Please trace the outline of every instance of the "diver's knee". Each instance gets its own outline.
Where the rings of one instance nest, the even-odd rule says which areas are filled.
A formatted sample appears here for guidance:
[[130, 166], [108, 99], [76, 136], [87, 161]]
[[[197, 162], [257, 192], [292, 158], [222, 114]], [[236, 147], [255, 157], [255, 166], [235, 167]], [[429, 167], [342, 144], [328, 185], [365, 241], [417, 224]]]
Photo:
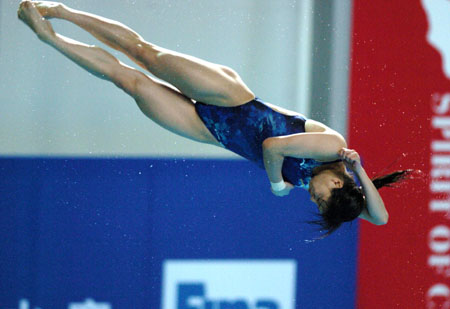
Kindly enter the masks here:
[[157, 63], [158, 59], [162, 52], [161, 49], [154, 45], [145, 41], [141, 40], [134, 44], [133, 54], [136, 59], [143, 63], [147, 66], [155, 66]]
[[140, 85], [145, 77], [144, 73], [134, 69], [124, 68], [115, 71], [112, 77], [112, 80], [116, 86], [123, 90], [127, 93], [133, 96], [136, 96]]
[[231, 68], [226, 66], [220, 65], [220, 67], [221, 71], [230, 77], [234, 79], [238, 79], [239, 77], [238, 73]]

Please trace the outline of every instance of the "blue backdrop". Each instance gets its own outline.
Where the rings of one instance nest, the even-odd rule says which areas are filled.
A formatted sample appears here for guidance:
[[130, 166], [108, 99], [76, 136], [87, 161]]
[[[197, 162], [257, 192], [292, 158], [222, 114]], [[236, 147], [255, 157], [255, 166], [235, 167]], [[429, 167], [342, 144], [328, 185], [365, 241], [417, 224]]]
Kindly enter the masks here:
[[333, 235], [321, 241], [305, 242], [317, 235], [312, 226], [301, 222], [313, 219], [316, 210], [305, 190], [294, 190], [289, 197], [277, 198], [270, 192], [265, 172], [247, 161], [234, 160], [125, 159], [2, 158], [0, 162], [0, 226], [2, 233], [0, 240], [0, 308], [17, 308], [19, 299], [28, 299], [31, 308], [67, 308], [68, 302], [81, 301], [90, 298], [112, 304], [112, 308], [159, 308], [161, 300], [162, 266], [164, 259], [291, 259], [297, 260], [296, 299], [297, 308], [353, 308], [355, 296], [357, 224], [345, 226]]

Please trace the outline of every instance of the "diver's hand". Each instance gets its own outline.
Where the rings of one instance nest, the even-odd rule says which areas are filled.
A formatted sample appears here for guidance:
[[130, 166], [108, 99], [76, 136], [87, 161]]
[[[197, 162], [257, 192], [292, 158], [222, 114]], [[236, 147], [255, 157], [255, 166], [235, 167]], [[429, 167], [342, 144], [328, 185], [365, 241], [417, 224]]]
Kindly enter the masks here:
[[346, 167], [354, 172], [358, 173], [362, 168], [359, 155], [356, 151], [352, 149], [342, 148], [338, 153], [340, 157], [343, 161]]
[[286, 186], [283, 190], [279, 191], [275, 191], [271, 188], [272, 193], [277, 196], [280, 197], [284, 196], [289, 195], [290, 191], [295, 188], [294, 187], [291, 183], [285, 181]]

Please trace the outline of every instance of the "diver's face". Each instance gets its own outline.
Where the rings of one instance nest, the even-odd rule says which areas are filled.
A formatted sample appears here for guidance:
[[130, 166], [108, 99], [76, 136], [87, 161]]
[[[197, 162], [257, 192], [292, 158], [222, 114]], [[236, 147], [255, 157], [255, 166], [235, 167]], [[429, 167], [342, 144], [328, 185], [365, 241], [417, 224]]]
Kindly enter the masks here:
[[314, 176], [311, 180], [309, 186], [309, 192], [311, 197], [311, 201], [313, 201], [318, 207], [321, 214], [324, 210], [324, 207], [326, 203], [331, 195], [331, 191], [335, 188], [342, 188], [343, 184], [343, 180], [336, 176], [332, 171], [326, 170]]

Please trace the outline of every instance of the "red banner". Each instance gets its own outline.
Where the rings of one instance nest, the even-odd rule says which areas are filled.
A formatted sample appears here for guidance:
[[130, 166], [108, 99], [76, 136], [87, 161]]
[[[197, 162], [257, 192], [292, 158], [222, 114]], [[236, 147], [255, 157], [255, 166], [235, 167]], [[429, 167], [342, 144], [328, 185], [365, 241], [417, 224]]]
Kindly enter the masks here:
[[412, 0], [378, 1], [354, 0], [352, 50], [351, 87], [349, 135], [350, 147], [359, 151], [369, 175], [376, 176], [389, 166], [387, 172], [397, 169], [415, 168], [424, 171], [424, 179], [414, 179], [397, 188], [384, 188], [380, 191], [390, 215], [389, 224], [382, 226], [376, 226], [366, 222], [361, 223], [358, 274], [358, 308], [450, 308], [450, 69], [450, 0]]

